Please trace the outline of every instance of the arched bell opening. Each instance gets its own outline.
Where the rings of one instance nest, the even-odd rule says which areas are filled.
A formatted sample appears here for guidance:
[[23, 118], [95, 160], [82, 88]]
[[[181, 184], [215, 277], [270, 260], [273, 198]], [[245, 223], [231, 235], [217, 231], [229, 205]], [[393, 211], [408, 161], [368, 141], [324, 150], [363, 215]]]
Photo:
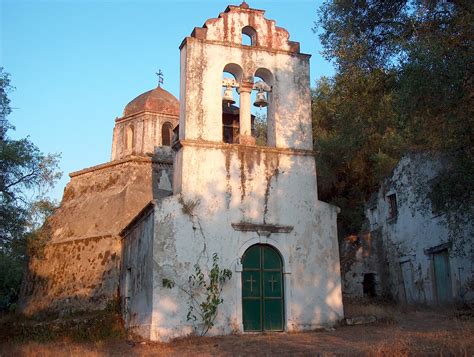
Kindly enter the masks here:
[[242, 28], [242, 40], [241, 44], [247, 46], [255, 46], [257, 43], [257, 35], [256, 31], [253, 27], [249, 26], [246, 26]]
[[264, 68], [258, 68], [254, 75], [254, 89], [252, 92], [252, 99], [253, 107], [252, 113], [254, 117], [252, 121], [252, 135], [255, 139], [257, 145], [262, 146], [275, 146], [274, 134], [274, 124], [273, 117], [274, 109], [272, 105], [272, 95], [274, 78], [271, 72]]
[[243, 255], [241, 260], [242, 264], [242, 314], [244, 331], [284, 331], [284, 297], [283, 260], [280, 252], [271, 245], [263, 244], [257, 244], [248, 248]]
[[222, 81], [222, 141], [229, 144], [238, 143], [239, 139], [240, 122], [239, 113], [240, 98], [238, 88], [242, 78], [243, 72], [239, 65], [232, 63], [226, 65], [223, 70]]

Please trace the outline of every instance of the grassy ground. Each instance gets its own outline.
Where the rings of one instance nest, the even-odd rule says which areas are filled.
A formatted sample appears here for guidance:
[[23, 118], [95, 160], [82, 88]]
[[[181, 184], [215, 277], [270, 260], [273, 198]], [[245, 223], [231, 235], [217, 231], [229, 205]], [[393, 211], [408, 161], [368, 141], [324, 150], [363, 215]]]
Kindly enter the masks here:
[[118, 315], [112, 312], [101, 312], [90, 315], [70, 316], [61, 320], [43, 321], [38, 325], [39, 321], [13, 320], [11, 316], [0, 319], [0, 356], [119, 356], [123, 355], [132, 356], [214, 356], [263, 355], [332, 356], [336, 355], [399, 356], [425, 355], [446, 356], [474, 356], [474, 322], [472, 310], [460, 310], [451, 308], [404, 307], [385, 304], [369, 303], [362, 301], [352, 301], [345, 304], [346, 317], [369, 315], [377, 316], [377, 322], [371, 324], [350, 326], [340, 326], [335, 329], [300, 333], [249, 334], [206, 338], [190, 337], [173, 341], [167, 344], [133, 342], [127, 339], [120, 324]]

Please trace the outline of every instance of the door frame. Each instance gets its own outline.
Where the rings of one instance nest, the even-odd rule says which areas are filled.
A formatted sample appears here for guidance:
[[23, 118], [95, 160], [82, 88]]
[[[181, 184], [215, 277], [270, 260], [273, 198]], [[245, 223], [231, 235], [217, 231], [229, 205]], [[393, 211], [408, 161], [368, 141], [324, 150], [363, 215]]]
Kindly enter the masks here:
[[243, 310], [242, 287], [242, 273], [243, 269], [241, 261], [244, 254], [251, 246], [259, 244], [265, 245], [269, 245], [279, 253], [282, 260], [283, 294], [283, 331], [288, 332], [288, 322], [292, 320], [292, 312], [290, 308], [291, 304], [291, 294], [288, 293], [291, 291], [291, 275], [292, 273], [288, 263], [289, 261], [289, 245], [283, 245], [270, 237], [261, 235], [261, 236], [253, 237], [242, 244], [240, 248], [235, 270], [238, 274], [238, 278], [236, 281], [237, 294], [239, 295], [239, 304], [236, 304], [236, 314], [238, 317], [240, 333], [246, 333], [253, 334], [262, 332], [250, 332], [244, 331], [243, 322]]

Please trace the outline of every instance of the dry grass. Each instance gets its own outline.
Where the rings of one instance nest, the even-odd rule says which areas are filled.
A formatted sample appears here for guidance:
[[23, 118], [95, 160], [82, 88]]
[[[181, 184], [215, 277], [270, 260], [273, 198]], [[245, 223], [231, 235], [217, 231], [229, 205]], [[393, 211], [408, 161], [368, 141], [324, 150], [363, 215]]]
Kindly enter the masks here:
[[107, 311], [95, 311], [97, 312], [77, 313], [60, 319], [55, 317], [31, 318], [19, 315], [12, 314], [3, 317], [0, 321], [0, 341], [7, 341], [15, 343], [32, 342], [37, 342], [42, 343], [66, 340], [80, 342], [98, 342], [113, 338], [123, 338], [125, 334], [120, 315], [115, 312]]
[[344, 298], [344, 312], [346, 318], [352, 318], [362, 316], [372, 316], [376, 317], [377, 321], [382, 322], [391, 323], [395, 321], [397, 317], [402, 313], [402, 307], [396, 305], [392, 303], [381, 301], [373, 301], [364, 299], [348, 298]]
[[[0, 338], [0, 357], [15, 356], [108, 356], [112, 355], [143, 356], [224, 356], [246, 355], [283, 356], [289, 355], [304, 356], [310, 355], [329, 356], [337, 355], [362, 356], [413, 356], [424, 355], [447, 356], [474, 356], [474, 320], [471, 314], [464, 314], [467, 318], [459, 319], [459, 313], [451, 309], [436, 309], [420, 307], [409, 307], [397, 306], [379, 302], [375, 303], [358, 303], [354, 304], [347, 302], [345, 308], [348, 317], [373, 315], [384, 321], [366, 325], [338, 327], [335, 331], [324, 331], [301, 333], [286, 333], [239, 335], [220, 337], [190, 337], [179, 339], [167, 344], [159, 343], [148, 343], [144, 344], [127, 342], [124, 337], [116, 337], [78, 341], [69, 337], [49, 342], [26, 341], [6, 342]], [[392, 319], [390, 323], [386, 323], [387, 319]]]

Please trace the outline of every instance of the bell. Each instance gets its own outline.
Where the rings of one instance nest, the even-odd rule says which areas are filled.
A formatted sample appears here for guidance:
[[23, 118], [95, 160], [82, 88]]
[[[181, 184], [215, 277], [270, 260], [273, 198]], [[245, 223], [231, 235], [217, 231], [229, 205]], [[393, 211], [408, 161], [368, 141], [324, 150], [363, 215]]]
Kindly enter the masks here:
[[223, 103], [226, 104], [228, 105], [226, 106], [230, 106], [230, 105], [235, 103], [235, 101], [233, 98], [232, 87], [228, 86], [227, 86], [224, 92], [223, 99]]
[[268, 104], [265, 93], [263, 90], [259, 90], [256, 97], [256, 101], [254, 102], [254, 106], [259, 107], [259, 108], [266, 107]]

